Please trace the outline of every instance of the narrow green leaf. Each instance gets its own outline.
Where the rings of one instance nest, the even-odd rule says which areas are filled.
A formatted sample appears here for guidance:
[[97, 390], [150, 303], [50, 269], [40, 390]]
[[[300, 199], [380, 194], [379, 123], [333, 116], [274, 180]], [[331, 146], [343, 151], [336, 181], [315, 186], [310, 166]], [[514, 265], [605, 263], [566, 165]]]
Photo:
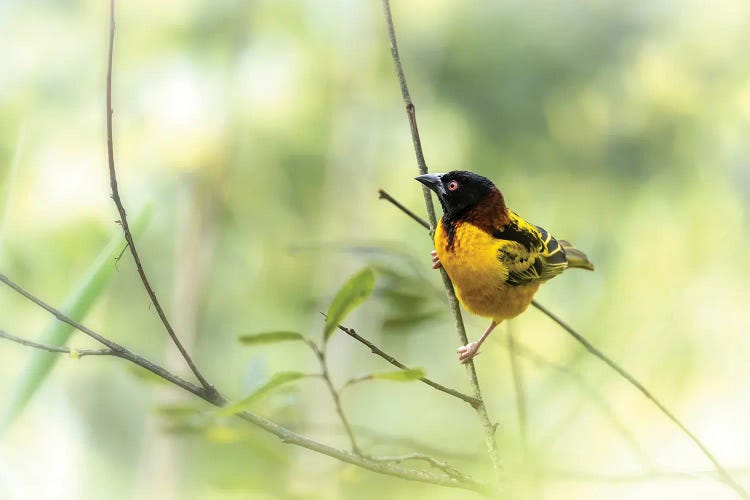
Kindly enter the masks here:
[[410, 368], [410, 369], [390, 371], [386, 372], [373, 373], [371, 377], [372, 379], [396, 381], [399, 382], [407, 382], [421, 379], [425, 377], [425, 371], [421, 368]]
[[324, 339], [327, 341], [331, 335], [339, 325], [351, 311], [361, 304], [372, 292], [375, 284], [375, 274], [371, 268], [365, 268], [350, 278], [338, 292], [331, 303], [327, 313], [324, 332]]
[[[60, 310], [75, 321], [82, 321], [101, 294], [115, 271], [115, 259], [126, 245], [120, 228], [80, 279]], [[22, 411], [46, 378], [59, 358], [59, 354], [36, 350], [30, 355], [30, 359], [22, 374], [21, 379], [16, 385], [0, 424], [0, 432], [5, 431]], [[71, 326], [53, 319], [47, 328], [39, 338], [40, 343], [57, 346], [66, 344], [73, 331]], [[143, 231], [150, 217], [152, 210], [147, 206], [133, 218], [130, 227], [134, 237]]]
[[291, 331], [274, 331], [276, 332], [271, 332], [255, 334], [249, 334], [238, 336], [238, 341], [244, 345], [254, 345], [265, 344], [288, 341], [305, 341], [304, 337], [299, 333]]
[[216, 416], [230, 416], [246, 410], [254, 403], [266, 395], [274, 389], [280, 386], [305, 377], [309, 375], [299, 372], [281, 372], [274, 375], [269, 381], [241, 400], [226, 406], [216, 412]]

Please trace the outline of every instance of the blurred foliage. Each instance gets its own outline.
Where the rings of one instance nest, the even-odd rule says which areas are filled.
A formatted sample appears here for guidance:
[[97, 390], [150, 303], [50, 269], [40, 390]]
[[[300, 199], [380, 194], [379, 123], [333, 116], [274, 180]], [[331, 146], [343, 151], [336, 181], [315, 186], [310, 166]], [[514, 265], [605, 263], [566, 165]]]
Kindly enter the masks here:
[[[613, 0], [462, 2], [455, 0], [393, 0], [394, 17], [428, 163], [433, 171], [467, 168], [496, 180], [512, 209], [586, 251], [598, 267], [596, 273], [570, 272], [542, 287], [537, 297], [643, 381], [699, 435], [730, 469], [749, 467], [746, 415], [750, 414], [750, 341], [748, 225], [750, 214], [750, 30], [750, 6], [744, 1]], [[126, 209], [154, 203], [154, 221], [137, 242], [155, 288], [201, 369], [231, 400], [239, 400], [281, 372], [314, 372], [317, 362], [303, 342], [239, 347], [236, 338], [243, 333], [289, 331], [315, 338], [325, 327], [321, 316], [342, 283], [365, 264], [379, 277], [373, 295], [345, 323], [410, 366], [420, 366], [438, 382], [467, 391], [465, 372], [455, 359], [457, 341], [438, 278], [429, 268], [430, 240], [414, 222], [376, 197], [381, 187], [418, 213], [423, 212], [411, 141], [391, 62], [380, 3], [347, 0], [118, 2], [114, 87], [115, 152]], [[177, 410], [198, 403], [137, 378], [114, 359], [65, 359], [0, 444], [0, 498], [411, 498], [427, 495], [462, 499], [468, 494], [379, 476], [288, 446], [240, 422], [206, 420]], [[104, 87], [107, 22], [106, 1], [0, 2], [0, 269], [46, 301], [59, 306], [117, 226], [106, 173]], [[497, 422], [508, 498], [731, 498], [731, 491], [705, 476], [640, 476], [646, 471], [706, 471], [710, 465], [652, 406], [534, 310], [513, 321], [518, 340], [537, 357], [523, 355], [530, 443], [521, 443], [503, 327], [499, 328], [476, 363], [491, 415]], [[469, 406], [419, 384], [367, 383], [348, 387], [343, 404], [367, 452], [387, 454], [426, 451], [479, 478], [488, 475], [482, 432]], [[146, 297], [129, 258], [124, 258], [85, 324], [187, 376]], [[300, 380], [267, 394], [256, 411], [304, 434], [344, 448], [347, 443], [328, 396], [316, 380]], [[332, 335], [327, 349], [336, 383], [390, 368], [345, 335]], [[34, 340], [50, 318], [6, 289], [0, 291], [0, 328]], [[0, 394], [11, 395], [32, 352], [13, 344], [1, 344]], [[466, 316], [471, 338], [481, 333], [485, 321]], [[610, 405], [608, 413], [580, 380]], [[87, 339], [75, 335], [75, 347], [90, 347]], [[634, 476], [635, 480], [605, 481], [602, 477]], [[626, 423], [628, 438], [612, 417]]]

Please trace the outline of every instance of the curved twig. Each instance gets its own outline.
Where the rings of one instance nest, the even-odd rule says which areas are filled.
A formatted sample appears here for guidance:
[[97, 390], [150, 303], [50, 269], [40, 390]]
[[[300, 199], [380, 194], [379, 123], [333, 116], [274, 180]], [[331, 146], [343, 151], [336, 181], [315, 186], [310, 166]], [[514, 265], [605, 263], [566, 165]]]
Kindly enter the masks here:
[[204, 389], [210, 393], [215, 390], [206, 380], [177, 336], [166, 315], [146, 275], [136, 246], [130, 230], [126, 212], [119, 193], [115, 165], [113, 145], [112, 73], [115, 29], [115, 15], [114, 0], [110, 0], [110, 25], [106, 85], [106, 110], [107, 144], [109, 174], [111, 190], [111, 196], [116, 206], [120, 218], [118, 222], [122, 228], [127, 245], [133, 257], [139, 275], [144, 287], [168, 334], [193, 373]]
[[[399, 478], [442, 486], [459, 488], [473, 491], [486, 495], [491, 493], [487, 485], [466, 475], [454, 476], [406, 468], [340, 449], [315, 441], [251, 412], [244, 411], [236, 415], [241, 418], [280, 438], [284, 442], [308, 449], [377, 473], [394, 476]], [[225, 406], [230, 402], [216, 390], [209, 393], [203, 388], [185, 380], [160, 366], [70, 318], [57, 309], [51, 306], [0, 273], [0, 281], [59, 320], [69, 325], [101, 343], [110, 349], [109, 355], [123, 359], [141, 367], [213, 405], [219, 407]], [[52, 347], [40, 344], [23, 342], [23, 344], [36, 348]], [[69, 353], [71, 351], [53, 348], [50, 352]], [[4, 336], [10, 340], [16, 341], [16, 336]]]

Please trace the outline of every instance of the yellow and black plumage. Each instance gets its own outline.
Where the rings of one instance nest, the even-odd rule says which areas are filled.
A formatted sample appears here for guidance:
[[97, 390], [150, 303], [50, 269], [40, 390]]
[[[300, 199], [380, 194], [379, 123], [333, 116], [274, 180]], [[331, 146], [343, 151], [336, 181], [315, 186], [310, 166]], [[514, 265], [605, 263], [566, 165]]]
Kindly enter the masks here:
[[527, 308], [540, 284], [556, 276], [569, 267], [595, 269], [586, 255], [564, 240], [557, 240], [544, 229], [529, 223], [506, 207], [503, 195], [489, 179], [467, 171], [454, 171], [443, 174], [426, 174], [415, 178], [436, 192], [444, 213], [435, 230], [433, 259], [436, 267], [442, 265], [453, 283], [458, 299], [467, 310], [478, 315], [491, 318], [492, 322], [480, 339], [458, 349], [460, 360], [465, 363], [476, 354], [480, 346], [497, 324], [520, 314]]

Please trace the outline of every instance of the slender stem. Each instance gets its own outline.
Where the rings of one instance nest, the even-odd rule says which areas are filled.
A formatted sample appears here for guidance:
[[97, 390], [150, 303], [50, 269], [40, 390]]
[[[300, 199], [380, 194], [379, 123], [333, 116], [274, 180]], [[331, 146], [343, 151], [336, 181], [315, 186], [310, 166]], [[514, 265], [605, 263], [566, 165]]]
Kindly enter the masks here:
[[[368, 347], [372, 353], [379, 356], [391, 364], [401, 369], [407, 370], [409, 368], [392, 356], [388, 354], [371, 342], [358, 334], [354, 329], [346, 327], [342, 325], [338, 325], [339, 329], [351, 337]], [[466, 402], [475, 407], [481, 403], [478, 399], [442, 385], [426, 377], [418, 379], [422, 382], [432, 387], [437, 390], [453, 396]]]
[[0, 338], [2, 338], [19, 344], [28, 347], [53, 353], [63, 353], [70, 354], [76, 357], [95, 356], [111, 356], [116, 355], [116, 352], [111, 349], [83, 349], [79, 350], [73, 349], [63, 346], [55, 346], [43, 344], [27, 340], [8, 333], [0, 329]]
[[[394, 25], [389, 0], [382, 0], [383, 7], [388, 31], [391, 53], [405, 106], [410, 126], [414, 149], [420, 174], [426, 174], [427, 170], [416, 120], [415, 108], [410, 96], [402, 64], [400, 59]], [[500, 482], [501, 466], [495, 433], [496, 425], [490, 421], [482, 396], [473, 360], [469, 360], [465, 365], [474, 396], [480, 403], [475, 407], [485, 433], [487, 449], [494, 469], [496, 482]], [[451, 282], [445, 270], [440, 267], [440, 273], [452, 313], [455, 320], [455, 327], [462, 346], [469, 343], [462, 318], [460, 307]], [[437, 220], [430, 190], [423, 185], [423, 192], [425, 204], [429, 219], [431, 232], [436, 228]]]
[[379, 194], [379, 199], [384, 199], [388, 201], [393, 204], [414, 220], [429, 229], [430, 227], [426, 221], [399, 202], [384, 190], [380, 189], [378, 192]]
[[380, 188], [379, 193], [379, 199], [384, 199], [388, 201], [405, 213], [426, 229], [430, 230], [430, 224], [425, 220], [417, 215], [395, 199], [389, 194]]
[[409, 454], [387, 457], [382, 457], [374, 458], [374, 460], [381, 462], [385, 462], [400, 463], [409, 460], [419, 460], [423, 461], [453, 477], [462, 477], [461, 473], [447, 463], [442, 461], [437, 460], [431, 456], [420, 453], [409, 453]]
[[625, 379], [654, 404], [695, 444], [715, 467], [719, 477], [739, 495], [743, 498], [750, 499], [750, 495], [726, 470], [698, 437], [694, 434], [642, 384], [629, 373], [598, 349], [566, 323], [536, 301], [532, 301], [532, 305], [541, 311], [554, 321], [581, 344], [591, 353], [601, 360]]
[[334, 386], [328, 368], [327, 360], [325, 351], [313, 343], [309, 343], [315, 352], [321, 366], [322, 371], [321, 375], [333, 400], [336, 411], [350, 441], [352, 452], [358, 455], [363, 455], [357, 443], [354, 432], [344, 411], [342, 405], [339, 391]]
[[334, 448], [324, 444], [316, 442], [252, 413], [244, 412], [237, 416], [251, 422], [278, 437], [284, 442], [300, 446], [377, 473], [394, 476], [404, 479], [443, 486], [460, 488], [475, 491], [484, 495], [490, 495], [491, 491], [486, 484], [475, 480], [465, 475], [461, 475], [460, 478], [448, 475], [436, 474], [425, 471], [399, 467], [391, 463], [379, 461], [373, 458]]
[[[453, 476], [406, 468], [347, 451], [334, 448], [307, 438], [260, 416], [249, 412], [240, 412], [237, 416], [280, 438], [284, 442], [308, 449], [377, 473], [394, 476], [399, 478], [442, 486], [471, 490], [486, 495], [491, 494], [488, 486], [465, 475]], [[123, 359], [143, 368], [215, 406], [222, 407], [228, 405], [228, 400], [214, 389], [210, 391], [185, 380], [162, 367], [139, 355], [70, 318], [57, 309], [49, 305], [0, 273], [0, 281], [58, 319], [110, 348], [112, 352], [109, 355]], [[57, 349], [51, 352], [62, 352]]]
[[112, 197], [120, 217], [119, 222], [123, 230], [125, 239], [135, 262], [138, 273], [145, 289], [167, 332], [189, 367], [202, 386], [208, 391], [215, 390], [207, 381], [194, 363], [188, 352], [183, 346], [173, 329], [148, 279], [144, 269], [136, 246], [130, 230], [125, 209], [119, 193], [115, 165], [113, 139], [112, 79], [115, 26], [115, 0], [110, 0], [110, 25], [106, 85], [106, 111], [107, 143], [109, 174]]

